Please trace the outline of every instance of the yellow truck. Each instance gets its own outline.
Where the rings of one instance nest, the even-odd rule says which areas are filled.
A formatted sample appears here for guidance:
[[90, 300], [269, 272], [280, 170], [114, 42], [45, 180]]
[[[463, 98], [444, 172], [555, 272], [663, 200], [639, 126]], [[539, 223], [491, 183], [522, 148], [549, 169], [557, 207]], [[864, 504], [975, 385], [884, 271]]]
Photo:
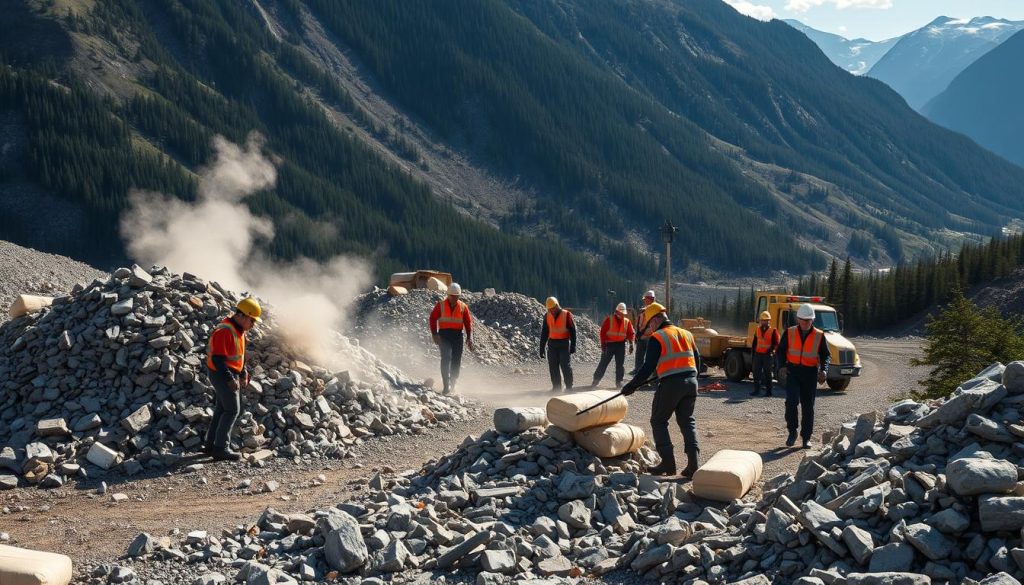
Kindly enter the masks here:
[[[826, 383], [831, 390], [840, 391], [847, 389], [852, 379], [860, 374], [862, 367], [855, 345], [842, 335], [840, 319], [834, 307], [826, 304], [823, 297], [800, 296], [774, 292], [756, 292], [754, 320], [748, 324], [746, 337], [719, 334], [705, 319], [684, 319], [682, 326], [691, 331], [706, 365], [722, 367], [728, 379], [735, 382], [746, 379], [751, 372], [754, 331], [760, 325], [756, 318], [763, 311], [768, 311], [772, 317], [772, 323], [783, 335], [789, 326], [796, 325], [796, 311], [802, 303], [810, 303], [815, 310], [814, 326], [824, 331], [831, 356], [831, 360]], [[775, 373], [777, 377], [784, 384], [785, 371]]]

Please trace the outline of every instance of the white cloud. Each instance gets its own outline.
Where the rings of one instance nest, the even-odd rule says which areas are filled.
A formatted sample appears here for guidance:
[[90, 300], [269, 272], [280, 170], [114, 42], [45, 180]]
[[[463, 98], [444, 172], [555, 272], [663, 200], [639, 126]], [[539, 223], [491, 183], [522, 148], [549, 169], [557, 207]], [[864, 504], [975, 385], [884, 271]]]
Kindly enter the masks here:
[[845, 34], [848, 30], [846, 26], [844, 25], [840, 25], [837, 30], [840, 32]]
[[789, 0], [785, 6], [786, 11], [799, 13], [806, 12], [813, 8], [828, 4], [834, 5], [836, 9], [843, 10], [848, 8], [869, 9], [887, 9], [892, 8], [895, 0]]
[[755, 4], [747, 0], [726, 0], [724, 1], [742, 14], [764, 21], [768, 21], [776, 17], [773, 9], [769, 6]]

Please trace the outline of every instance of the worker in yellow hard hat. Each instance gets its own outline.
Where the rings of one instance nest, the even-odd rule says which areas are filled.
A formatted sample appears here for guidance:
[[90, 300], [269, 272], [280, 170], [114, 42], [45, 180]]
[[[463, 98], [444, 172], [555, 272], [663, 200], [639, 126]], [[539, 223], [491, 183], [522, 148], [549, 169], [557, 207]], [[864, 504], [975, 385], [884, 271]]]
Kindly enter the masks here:
[[752, 364], [754, 388], [750, 396], [758, 396], [763, 385], [765, 388], [765, 396], [772, 397], [773, 383], [772, 369], [775, 351], [779, 343], [779, 333], [771, 324], [771, 315], [768, 311], [764, 311], [759, 315], [760, 325], [754, 332], [752, 350]]
[[569, 356], [576, 351], [577, 334], [575, 325], [572, 315], [568, 310], [562, 309], [556, 297], [549, 297], [545, 304], [547, 310], [542, 327], [539, 354], [541, 358], [547, 357], [550, 377], [552, 385], [551, 392], [558, 392], [562, 390], [562, 379], [564, 378], [566, 391], [573, 391], [573, 374]]
[[640, 312], [637, 318], [636, 331], [636, 356], [634, 368], [627, 374], [632, 376], [638, 371], [643, 362], [646, 351], [647, 344], [653, 331], [648, 328], [649, 323], [646, 314], [646, 309], [653, 304], [655, 304], [656, 296], [654, 290], [648, 290], [642, 298], [643, 308]]
[[246, 333], [261, 320], [262, 310], [256, 299], [246, 298], [237, 303], [235, 312], [215, 327], [209, 338], [206, 362], [208, 377], [214, 389], [214, 411], [206, 436], [203, 450], [218, 460], [240, 460], [242, 455], [231, 449], [230, 438], [234, 424], [240, 411], [240, 390], [249, 384], [249, 375], [245, 365]]

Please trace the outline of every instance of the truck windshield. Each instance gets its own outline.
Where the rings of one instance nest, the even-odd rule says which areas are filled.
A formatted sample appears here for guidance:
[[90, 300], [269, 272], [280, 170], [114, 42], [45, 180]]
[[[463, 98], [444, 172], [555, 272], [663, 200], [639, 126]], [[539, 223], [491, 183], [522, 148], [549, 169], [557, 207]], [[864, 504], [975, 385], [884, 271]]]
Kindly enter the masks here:
[[818, 328], [824, 331], [840, 331], [837, 315], [834, 311], [817, 311], [815, 317], [814, 325]]

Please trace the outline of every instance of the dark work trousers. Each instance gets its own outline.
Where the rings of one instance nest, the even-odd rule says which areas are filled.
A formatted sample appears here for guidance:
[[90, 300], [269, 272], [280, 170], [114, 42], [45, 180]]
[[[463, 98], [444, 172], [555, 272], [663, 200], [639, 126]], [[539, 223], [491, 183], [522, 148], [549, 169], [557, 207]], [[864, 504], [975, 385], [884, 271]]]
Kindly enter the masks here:
[[439, 331], [440, 342], [439, 346], [441, 357], [441, 374], [444, 390], [447, 391], [456, 384], [460, 374], [464, 343], [464, 338], [462, 330], [448, 329], [443, 329]]
[[240, 411], [240, 392], [232, 390], [228, 385], [231, 379], [231, 375], [223, 372], [208, 370], [208, 376], [214, 388], [214, 411], [205, 440], [205, 444], [219, 450], [230, 448], [230, 438], [234, 424]]
[[772, 353], [760, 353], [754, 352], [752, 356], [752, 365], [754, 385], [754, 391], [758, 392], [764, 387], [769, 395], [771, 394], [773, 385], [772, 376], [772, 367], [774, 360]]
[[626, 341], [620, 342], [608, 342], [602, 352], [601, 358], [593, 377], [593, 385], [597, 385], [604, 376], [607, 368], [614, 357], [615, 363], [615, 379], [616, 387], [620, 386], [625, 375], [624, 364], [626, 345]]
[[649, 340], [647, 339], [641, 339], [638, 334], [636, 340], [634, 373], [640, 369], [643, 364], [646, 354], [647, 347]]
[[663, 460], [674, 462], [673, 446], [668, 428], [669, 419], [674, 414], [684, 439], [684, 450], [688, 455], [699, 450], [694, 413], [698, 389], [698, 384], [696, 375], [676, 374], [661, 380], [654, 395], [650, 421], [656, 449]]
[[546, 350], [552, 389], [561, 389], [563, 376], [565, 381], [565, 386], [567, 390], [571, 390], [573, 386], [573, 374], [570, 362], [570, 340], [549, 340]]
[[[804, 441], [810, 440], [813, 434], [814, 414], [814, 406], [816, 395], [818, 370], [814, 367], [798, 366], [789, 365], [786, 386], [785, 420], [790, 434], [796, 434], [799, 426], [800, 436]], [[800, 417], [798, 422], [798, 405], [800, 412]]]

